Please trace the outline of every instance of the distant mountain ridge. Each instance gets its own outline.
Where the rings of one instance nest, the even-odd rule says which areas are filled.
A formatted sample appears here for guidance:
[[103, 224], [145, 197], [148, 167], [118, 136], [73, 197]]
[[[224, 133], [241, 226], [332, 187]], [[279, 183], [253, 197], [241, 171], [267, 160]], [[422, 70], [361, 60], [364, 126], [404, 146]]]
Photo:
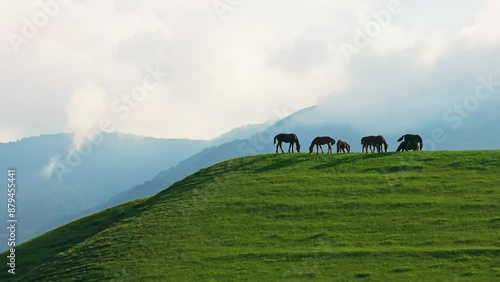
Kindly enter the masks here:
[[[54, 174], [48, 178], [45, 171], [51, 160], [59, 159], [60, 166], [70, 165], [65, 161], [65, 157], [71, 151], [72, 135], [66, 133], [24, 138], [16, 142], [0, 143], [0, 155], [2, 172], [12, 167], [17, 169], [18, 192], [17, 197], [19, 224], [18, 241], [21, 242], [38, 234], [37, 230], [43, 226], [55, 220], [68, 215], [76, 214], [100, 204], [136, 183], [141, 183], [151, 178], [162, 169], [176, 165], [180, 160], [184, 159], [208, 146], [208, 141], [200, 140], [176, 139], [161, 139], [114, 133], [105, 133], [101, 144], [92, 147], [92, 151], [87, 155], [79, 156], [74, 167], [69, 168], [60, 178]], [[0, 247], [4, 247], [6, 231], [0, 230]], [[1, 201], [0, 206], [1, 210], [6, 210], [6, 201]], [[6, 183], [6, 176], [2, 175], [0, 179]], [[4, 218], [6, 214], [2, 212], [0, 217]]]
[[[318, 106], [314, 106], [303, 109], [273, 123], [267, 123], [246, 126], [232, 130], [218, 138], [208, 141], [186, 141], [187, 147], [174, 148], [174, 153], [184, 153], [184, 158], [170, 158], [171, 163], [160, 164], [153, 169], [148, 169], [149, 177], [142, 180], [126, 184], [118, 190], [113, 190], [105, 200], [76, 212], [53, 216], [53, 220], [44, 222], [35, 233], [40, 234], [83, 216], [99, 211], [103, 209], [135, 199], [153, 195], [167, 188], [174, 183], [203, 168], [228, 159], [245, 156], [275, 152], [273, 138], [276, 134], [284, 132], [293, 132], [297, 134], [301, 143], [302, 151], [307, 153], [310, 141], [315, 137], [321, 135], [328, 135], [337, 140], [341, 139], [350, 143], [352, 152], [361, 152], [360, 138], [367, 135], [378, 134], [386, 128], [382, 127], [366, 130], [355, 130], [341, 120], [332, 120], [321, 115], [326, 111]], [[418, 128], [410, 128], [406, 131], [384, 134], [389, 144], [389, 151], [395, 151], [398, 145], [397, 138], [406, 133], [419, 133], [424, 139], [424, 150], [477, 149], [498, 149], [500, 145], [500, 132], [493, 130], [484, 131], [484, 128], [498, 128], [498, 121], [490, 120], [478, 128], [476, 118], [480, 119], [481, 115], [469, 118], [459, 130], [451, 130], [449, 125], [436, 116], [436, 123], [423, 125]], [[155, 150], [154, 146], [150, 146], [149, 154], [137, 154], [133, 163], [137, 168], [137, 162], [141, 162], [141, 166], [147, 165], [151, 161], [169, 155]], [[442, 129], [446, 137], [444, 141], [437, 139], [434, 133], [437, 129]], [[120, 178], [130, 172], [124, 169], [119, 171], [116, 178]], [[52, 140], [52, 146], [57, 147], [64, 143], [59, 140]], [[284, 149], [288, 150], [288, 144], [284, 144]], [[57, 198], [57, 193], [49, 196]], [[177, 140], [183, 144], [183, 140]], [[122, 150], [124, 148], [113, 148]], [[114, 153], [122, 152], [118, 150]]]

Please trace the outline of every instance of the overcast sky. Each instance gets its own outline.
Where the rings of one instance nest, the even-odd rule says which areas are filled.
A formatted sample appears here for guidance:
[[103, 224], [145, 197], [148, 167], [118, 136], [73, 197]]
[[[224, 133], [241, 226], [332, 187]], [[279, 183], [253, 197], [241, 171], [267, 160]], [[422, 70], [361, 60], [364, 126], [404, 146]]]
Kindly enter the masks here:
[[[145, 136], [209, 139], [241, 125], [264, 122], [312, 105], [323, 105], [325, 115], [338, 119], [347, 118], [353, 127], [373, 126], [383, 120], [392, 120], [396, 130], [403, 126], [399, 117], [405, 115], [414, 123], [427, 122], [474, 93], [479, 77], [491, 75], [493, 80], [500, 81], [499, 65], [500, 59], [500, 1], [490, 0], [355, 1], [235, 0], [151, 0], [13, 1], [1, 0], [0, 19], [0, 95], [2, 103], [0, 115], [0, 143], [43, 133], [82, 132], [98, 127]], [[478, 111], [488, 112], [491, 119], [498, 118], [498, 90], [493, 98], [482, 100]]]

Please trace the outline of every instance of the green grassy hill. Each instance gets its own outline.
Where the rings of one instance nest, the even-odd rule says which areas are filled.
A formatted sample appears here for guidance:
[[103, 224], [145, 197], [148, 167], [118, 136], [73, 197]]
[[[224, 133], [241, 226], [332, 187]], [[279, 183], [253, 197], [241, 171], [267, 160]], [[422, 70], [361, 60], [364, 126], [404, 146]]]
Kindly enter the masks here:
[[112, 208], [74, 222], [36, 238], [18, 247], [16, 276], [7, 275], [4, 262], [0, 279], [16, 281], [114, 280], [147, 281], [153, 280], [184, 281], [258, 280], [269, 281], [290, 281], [308, 279], [354, 281], [500, 281], [500, 151], [462, 151], [458, 152], [419, 152], [378, 154], [322, 155], [293, 154], [281, 155], [262, 155], [230, 160], [200, 171], [155, 196]]

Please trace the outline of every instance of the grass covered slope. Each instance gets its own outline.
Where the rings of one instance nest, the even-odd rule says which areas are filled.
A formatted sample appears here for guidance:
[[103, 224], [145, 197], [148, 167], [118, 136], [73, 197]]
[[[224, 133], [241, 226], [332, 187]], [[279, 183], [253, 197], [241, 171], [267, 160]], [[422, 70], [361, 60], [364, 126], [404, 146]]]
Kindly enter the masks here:
[[461, 152], [419, 152], [378, 154], [322, 155], [291, 154], [283, 155], [262, 155], [230, 160], [202, 170], [149, 199], [136, 201], [98, 213], [43, 235], [19, 247], [16, 252], [17, 262], [16, 276], [9, 276], [3, 270], [0, 279], [10, 278], [18, 281], [35, 280], [135, 280], [139, 281], [158, 280], [178, 281], [191, 280], [297, 280], [311, 278], [320, 280], [449, 281], [492, 281], [500, 279], [500, 151], [465, 151]]

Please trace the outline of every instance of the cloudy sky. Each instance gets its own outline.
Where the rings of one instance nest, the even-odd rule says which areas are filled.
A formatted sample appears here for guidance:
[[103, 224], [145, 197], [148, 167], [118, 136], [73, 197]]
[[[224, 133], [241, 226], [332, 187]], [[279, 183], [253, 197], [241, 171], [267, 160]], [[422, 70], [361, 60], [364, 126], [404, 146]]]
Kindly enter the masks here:
[[[80, 133], [99, 128], [147, 136], [210, 139], [238, 126], [264, 122], [312, 105], [322, 105], [323, 113], [329, 118], [349, 120], [351, 126], [361, 128], [387, 121], [395, 131], [411, 123], [418, 124], [443, 115], [455, 105], [471, 101], [481, 77], [500, 82], [500, 0], [454, 0], [329, 1], [261, 0], [82, 0], [2, 1], [0, 12], [0, 92], [2, 104], [0, 115], [0, 143], [46, 133], [71, 132]], [[488, 119], [498, 119], [499, 89], [469, 108]], [[409, 117], [403, 124], [401, 116]]]

